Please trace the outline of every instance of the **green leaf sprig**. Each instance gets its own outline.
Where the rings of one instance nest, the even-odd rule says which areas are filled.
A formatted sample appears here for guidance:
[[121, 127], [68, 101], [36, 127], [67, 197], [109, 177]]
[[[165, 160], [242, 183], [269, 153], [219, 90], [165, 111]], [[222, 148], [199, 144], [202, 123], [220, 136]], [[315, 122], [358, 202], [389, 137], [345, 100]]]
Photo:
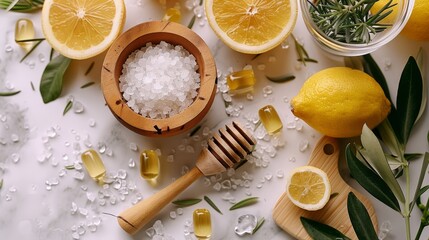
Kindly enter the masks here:
[[[362, 146], [353, 151], [349, 145], [346, 149], [346, 163], [352, 175], [360, 185], [376, 198], [397, 212], [404, 218], [405, 222], [406, 239], [411, 240], [411, 234], [410, 217], [414, 206], [418, 203], [420, 196], [427, 191], [429, 187], [422, 187], [423, 182], [429, 163], [429, 153], [425, 153], [422, 164], [420, 174], [414, 194], [412, 194], [410, 185], [411, 179], [409, 165], [413, 159], [420, 158], [423, 154], [410, 154], [405, 152], [408, 141], [414, 127], [424, 109], [422, 109], [423, 103], [427, 99], [426, 92], [422, 90], [423, 86], [423, 80], [420, 69], [416, 60], [411, 56], [407, 62], [401, 75], [397, 94], [396, 107], [392, 104], [390, 115], [375, 129], [377, 135], [365, 125], [362, 130], [361, 140]], [[384, 91], [387, 98], [392, 102], [387, 84], [383, 74], [376, 63], [369, 54], [362, 58], [364, 71], [371, 75], [380, 85]], [[405, 186], [403, 189], [399, 184], [396, 178], [402, 175], [405, 177]], [[426, 226], [426, 220], [422, 217], [421, 222], [422, 229]], [[416, 239], [420, 237], [421, 231], [420, 229]], [[362, 234], [370, 234], [366, 232]]]
[[2, 189], [3, 185], [3, 179], [0, 179], [0, 189]]
[[214, 210], [223, 215], [223, 213], [221, 211], [209, 197], [205, 196], [204, 195], [204, 199]]
[[315, 25], [330, 38], [340, 42], [351, 43], [366, 44], [370, 42], [374, 36], [374, 35], [387, 29], [391, 24], [382, 23], [382, 20], [392, 13], [392, 8], [398, 4], [392, 4], [392, 0], [390, 0], [377, 12], [371, 12], [371, 7], [379, 0], [318, 0], [314, 2], [311, 0], [307, 0], [309, 7], [309, 12]]
[[61, 55], [56, 56], [53, 60], [49, 62], [44, 71], [42, 77], [40, 85], [40, 90], [42, 97], [44, 103], [48, 103], [56, 99], [60, 96], [62, 90], [63, 80], [64, 74], [68, 67], [71, 61], [72, 60]]
[[257, 224], [253, 231], [252, 230], [252, 235], [256, 233], [263, 225], [265, 222], [265, 218], [264, 217], [260, 218], [257, 222]]
[[0, 0], [0, 8], [2, 9], [19, 12], [27, 12], [37, 10], [42, 8], [44, 1], [45, 0], [19, 0], [16, 2], [13, 0]]
[[186, 207], [194, 205], [202, 201], [201, 199], [182, 199], [180, 200], [176, 200], [172, 202], [175, 205], [181, 207]]
[[240, 201], [232, 206], [231, 206], [229, 210], [233, 210], [249, 206], [254, 204], [257, 203], [258, 199], [258, 197], [249, 197], [251, 198], [247, 198], [241, 201]]

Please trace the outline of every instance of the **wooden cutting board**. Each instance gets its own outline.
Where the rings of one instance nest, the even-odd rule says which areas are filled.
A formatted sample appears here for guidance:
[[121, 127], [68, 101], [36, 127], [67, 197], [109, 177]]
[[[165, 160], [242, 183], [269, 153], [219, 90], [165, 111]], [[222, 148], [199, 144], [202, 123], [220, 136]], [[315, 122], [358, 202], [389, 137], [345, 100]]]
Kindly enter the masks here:
[[278, 226], [297, 239], [311, 239], [303, 227], [300, 220], [301, 216], [318, 221], [336, 228], [344, 234], [352, 239], [357, 239], [348, 215], [347, 206], [347, 196], [351, 190], [365, 206], [376, 229], [378, 229], [375, 211], [369, 200], [364, 196], [348, 185], [341, 177], [338, 170], [339, 148], [338, 139], [327, 137], [325, 136], [320, 139], [312, 153], [308, 165], [319, 168], [326, 172], [329, 178], [332, 188], [331, 193], [339, 193], [336, 197], [332, 198], [323, 209], [316, 211], [306, 211], [294, 205], [287, 196], [285, 191], [275, 205], [273, 212], [273, 218]]

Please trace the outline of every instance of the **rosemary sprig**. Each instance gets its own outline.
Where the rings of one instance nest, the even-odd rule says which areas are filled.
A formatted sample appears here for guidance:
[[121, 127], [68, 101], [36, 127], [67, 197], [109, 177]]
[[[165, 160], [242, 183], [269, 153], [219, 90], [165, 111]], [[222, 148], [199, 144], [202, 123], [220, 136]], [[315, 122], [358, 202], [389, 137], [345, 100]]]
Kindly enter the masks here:
[[194, 205], [202, 201], [201, 199], [181, 199], [183, 200], [178, 200], [171, 202], [174, 204], [181, 207], [186, 207]]
[[34, 85], [32, 81], [30, 81], [31, 87], [34, 92], [35, 90], [35, 89]]
[[3, 179], [1, 179], [0, 182], [0, 190], [3, 186]]
[[63, 116], [71, 109], [73, 105], [73, 101], [69, 100], [66, 105], [63, 111]]
[[13, 92], [0, 92], [0, 97], [14, 96], [15, 95], [21, 92], [22, 91], [15, 91]]
[[3, 9], [19, 12], [27, 12], [37, 10], [42, 8], [44, 1], [45, 0], [0, 0], [0, 8]]
[[215, 210], [219, 213], [223, 215], [223, 214], [220, 210], [210, 198], [206, 196], [204, 196], [204, 200]]
[[265, 76], [269, 81], [277, 83], [281, 83], [290, 81], [295, 79], [296, 77], [293, 75], [285, 75], [283, 76], [279, 76], [275, 77]]
[[[196, 15], [194, 14], [192, 18], [191, 19], [191, 20], [188, 25], [187, 27], [190, 29], [192, 29], [192, 28], [194, 24], [196, 19]], [[203, 2], [203, 0], [200, 0], [199, 5], [201, 6]]]
[[36, 42], [36, 45], [35, 43], [31, 49], [30, 49], [28, 53], [24, 55], [24, 57], [20, 60], [20, 64], [21, 63], [35, 50], [39, 44], [45, 40], [44, 38], [39, 38], [37, 39], [29, 39], [17, 41], [15, 42]]
[[85, 84], [80, 87], [81, 89], [86, 88], [96, 83], [92, 81], [90, 82], [89, 82]]
[[255, 204], [258, 200], [258, 197], [249, 197], [251, 198], [247, 198], [237, 203], [232, 206], [231, 207], [229, 210], [233, 210], [245, 207], [251, 205]]
[[53, 57], [55, 50], [52, 48], [51, 48], [49, 60], [51, 61], [53, 58]]
[[93, 61], [89, 66], [84, 75], [85, 75], [85, 76], [89, 74], [94, 66], [95, 62]]
[[370, 42], [376, 33], [381, 32], [392, 25], [381, 21], [394, 11], [391, 8], [397, 4], [392, 4], [392, 0], [389, 0], [378, 12], [372, 13], [370, 8], [379, 0], [319, 0], [315, 1], [311, 0], [306, 0], [310, 6], [309, 11], [315, 25], [324, 33], [329, 37], [340, 42], [361, 44]]
[[309, 57], [308, 53], [303, 45], [298, 42], [296, 38], [293, 34], [291, 34], [293, 41], [294, 39], [295, 49], [298, 56], [298, 61], [303, 63], [304, 66], [306, 66], [306, 62], [310, 62], [317, 63], [318, 61]]
[[75, 168], [73, 164], [69, 165], [66, 165], [64, 168], [68, 170], [74, 170]]

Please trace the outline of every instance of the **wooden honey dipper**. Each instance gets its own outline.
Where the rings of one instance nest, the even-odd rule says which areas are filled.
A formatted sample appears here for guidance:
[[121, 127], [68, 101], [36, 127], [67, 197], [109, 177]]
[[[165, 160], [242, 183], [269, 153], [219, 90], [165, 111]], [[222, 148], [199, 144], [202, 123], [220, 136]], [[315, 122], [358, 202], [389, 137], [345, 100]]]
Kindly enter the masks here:
[[223, 172], [227, 169], [233, 167], [246, 157], [246, 155], [253, 151], [256, 141], [252, 135], [236, 122], [232, 122], [219, 130], [208, 142], [208, 147], [202, 150], [196, 162], [196, 167], [192, 168], [188, 173], [184, 175], [168, 186], [150, 197], [123, 211], [118, 217], [119, 224], [124, 230], [130, 234], [134, 234], [155, 217], [157, 213], [196, 180], [203, 175], [207, 176]]

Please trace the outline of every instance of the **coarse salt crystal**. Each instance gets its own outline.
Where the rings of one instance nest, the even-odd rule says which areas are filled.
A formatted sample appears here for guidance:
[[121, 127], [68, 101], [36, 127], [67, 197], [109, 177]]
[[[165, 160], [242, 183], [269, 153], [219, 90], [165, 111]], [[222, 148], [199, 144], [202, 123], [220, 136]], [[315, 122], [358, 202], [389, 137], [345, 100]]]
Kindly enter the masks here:
[[131, 53], [123, 66], [122, 74], [119, 79], [119, 86], [124, 98], [131, 109], [145, 117], [154, 119], [167, 118], [179, 113], [191, 105], [198, 94], [200, 86], [200, 75], [198, 72], [198, 65], [195, 57], [180, 45], [175, 46], [171, 44], [162, 41], [157, 45], [149, 43], [144, 47]]

